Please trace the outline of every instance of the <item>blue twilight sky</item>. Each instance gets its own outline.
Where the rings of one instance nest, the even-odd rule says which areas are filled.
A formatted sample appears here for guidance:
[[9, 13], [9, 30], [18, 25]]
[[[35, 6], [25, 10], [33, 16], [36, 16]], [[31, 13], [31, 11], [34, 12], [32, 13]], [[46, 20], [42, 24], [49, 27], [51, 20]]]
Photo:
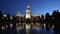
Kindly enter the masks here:
[[[45, 15], [47, 13], [52, 14], [53, 10], [59, 10], [60, 12], [60, 0], [30, 0], [31, 12], [34, 16], [38, 10], [41, 16], [42, 14]], [[16, 12], [19, 10], [22, 15], [24, 15], [26, 10], [26, 7], [28, 3], [27, 1], [29, 0], [0, 0], [0, 9], [2, 10], [3, 14], [5, 14], [9, 13], [11, 15], [16, 15]]]

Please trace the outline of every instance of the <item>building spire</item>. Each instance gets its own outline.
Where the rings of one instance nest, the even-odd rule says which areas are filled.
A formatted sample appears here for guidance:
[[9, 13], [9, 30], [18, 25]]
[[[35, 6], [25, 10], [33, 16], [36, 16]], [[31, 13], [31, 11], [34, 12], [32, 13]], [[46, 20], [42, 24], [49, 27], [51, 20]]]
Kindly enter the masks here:
[[36, 16], [39, 16], [39, 11], [37, 11]]
[[17, 15], [15, 16], [21, 16], [21, 15], [20, 11], [17, 11]]
[[18, 14], [21, 12], [17, 11]]
[[28, 5], [27, 3], [27, 9], [30, 9], [30, 1], [29, 0], [27, 1]]
[[30, 19], [31, 17], [30, 7], [29, 0], [28, 1], [28, 2], [26, 10], [26, 16], [25, 14], [27, 20], [27, 18]]

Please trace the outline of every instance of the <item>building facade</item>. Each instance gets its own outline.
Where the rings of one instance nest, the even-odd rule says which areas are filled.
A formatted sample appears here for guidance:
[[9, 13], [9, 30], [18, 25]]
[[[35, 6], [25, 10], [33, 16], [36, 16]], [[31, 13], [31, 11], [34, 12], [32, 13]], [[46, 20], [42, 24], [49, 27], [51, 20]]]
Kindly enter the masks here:
[[19, 22], [22, 23], [36, 23], [36, 22], [40, 23], [40, 16], [38, 10], [35, 16], [32, 15], [30, 9], [30, 5], [28, 3], [25, 13], [25, 15], [21, 15], [21, 14], [18, 10], [16, 16], [17, 17]]

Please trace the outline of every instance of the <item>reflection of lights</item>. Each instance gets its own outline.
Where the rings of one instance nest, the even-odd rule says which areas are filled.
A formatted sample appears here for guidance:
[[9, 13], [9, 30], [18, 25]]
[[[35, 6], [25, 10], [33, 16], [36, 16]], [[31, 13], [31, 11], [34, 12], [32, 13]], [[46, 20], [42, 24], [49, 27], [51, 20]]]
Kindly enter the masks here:
[[7, 28], [8, 28], [7, 24], [6, 27]]
[[40, 28], [38, 27], [36, 27], [36, 29], [39, 33]]
[[38, 25], [38, 22], [35, 24]]
[[54, 25], [52, 25], [53, 30], [54, 29]]
[[27, 34], [29, 34], [30, 26], [31, 28], [30, 24], [26, 24], [26, 30]]
[[16, 26], [18, 26], [18, 23], [16, 23]]
[[26, 14], [26, 19], [29, 18], [31, 18], [30, 14]]
[[21, 21], [20, 18], [19, 21]]
[[3, 29], [4, 29], [3, 25], [2, 28]]
[[16, 27], [17, 33], [18, 31], [18, 34], [21, 29], [21, 25], [20, 27]]
[[26, 24], [26, 29], [29, 30], [31, 26], [29, 25], [31, 24]]
[[40, 27], [40, 22], [39, 25]]
[[19, 29], [20, 28], [16, 27], [17, 32], [19, 33]]
[[36, 29], [39, 33], [40, 26], [40, 23], [36, 23]]
[[46, 24], [44, 24], [44, 27], [46, 27]]
[[25, 24], [26, 23], [22, 23], [23, 27]]
[[34, 26], [34, 23], [31, 23], [32, 26]]
[[48, 28], [50, 28], [50, 24], [48, 24]]
[[21, 25], [21, 23], [18, 24]]
[[10, 27], [13, 27], [13, 24], [10, 24]]

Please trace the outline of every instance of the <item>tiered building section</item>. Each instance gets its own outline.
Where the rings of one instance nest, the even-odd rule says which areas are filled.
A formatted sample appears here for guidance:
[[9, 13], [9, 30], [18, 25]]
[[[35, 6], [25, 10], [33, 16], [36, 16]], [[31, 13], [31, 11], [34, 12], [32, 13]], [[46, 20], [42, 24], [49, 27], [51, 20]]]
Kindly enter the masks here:
[[26, 10], [25, 15], [22, 16], [21, 13], [20, 14], [18, 10], [16, 17], [17, 16], [19, 22], [22, 23], [36, 23], [36, 22], [40, 23], [40, 16], [38, 10], [35, 16], [32, 15], [30, 9], [30, 5], [28, 3]]

